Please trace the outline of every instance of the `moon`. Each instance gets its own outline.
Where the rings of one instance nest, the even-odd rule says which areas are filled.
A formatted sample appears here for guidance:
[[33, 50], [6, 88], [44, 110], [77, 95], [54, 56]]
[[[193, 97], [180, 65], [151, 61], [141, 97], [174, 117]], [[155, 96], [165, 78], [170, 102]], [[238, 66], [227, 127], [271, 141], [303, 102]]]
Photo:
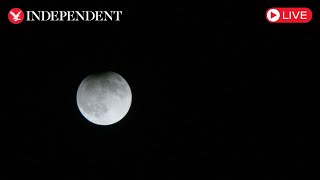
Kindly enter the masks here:
[[78, 88], [76, 98], [78, 107], [82, 115], [89, 121], [95, 124], [100, 125], [110, 125], [115, 123], [121, 120], [128, 112], [130, 108], [132, 100], [132, 94], [129, 85], [125, 79], [120, 75], [114, 72], [111, 71], [103, 73], [89, 75], [84, 79], [83, 79]]

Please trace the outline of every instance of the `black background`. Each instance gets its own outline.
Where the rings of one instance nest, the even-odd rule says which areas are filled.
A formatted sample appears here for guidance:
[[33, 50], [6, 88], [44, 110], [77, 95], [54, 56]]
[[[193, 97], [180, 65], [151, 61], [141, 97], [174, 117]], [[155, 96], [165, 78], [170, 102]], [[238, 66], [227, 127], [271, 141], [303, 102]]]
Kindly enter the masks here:
[[[49, 1], [2, 1], [0, 5], [0, 27], [2, 50], [1, 66], [3, 118], [1, 128], [3, 157], [2, 176], [8, 175], [12, 179], [18, 178], [63, 179], [187, 179], [304, 179], [308, 176], [316, 178], [315, 172], [319, 167], [319, 127], [317, 111], [318, 77], [319, 7], [313, 1], [268, 1], [254, 2], [228, 1], [205, 4], [197, 1], [188, 3], [140, 2], [114, 2], [92, 0], [84, 2], [74, 1], [63, 2]], [[78, 110], [75, 97], [78, 86], [83, 78], [92, 73], [110, 70], [117, 72], [128, 81], [132, 90], [133, 99], [130, 111], [124, 119], [111, 126], [97, 126], [84, 119]], [[24, 22], [15, 26], [8, 21], [7, 14], [13, 6], [25, 10], [122, 10], [121, 22]], [[269, 24], [265, 18], [267, 8], [280, 6], [309, 7], [313, 13], [313, 20], [307, 24]]]

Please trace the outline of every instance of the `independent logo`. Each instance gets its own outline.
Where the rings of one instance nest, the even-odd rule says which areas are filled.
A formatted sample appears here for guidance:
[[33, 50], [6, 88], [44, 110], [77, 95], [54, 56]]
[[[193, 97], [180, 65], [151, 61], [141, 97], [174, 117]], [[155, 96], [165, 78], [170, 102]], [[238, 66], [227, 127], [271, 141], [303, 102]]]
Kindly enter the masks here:
[[24, 13], [21, 9], [17, 8], [14, 8], [10, 10], [8, 14], [8, 18], [11, 23], [14, 24], [20, 24], [24, 19]]
[[107, 21], [120, 21], [122, 15], [122, 11], [109, 11], [105, 10], [95, 11], [88, 10], [80, 11], [61, 11], [57, 10], [43, 11], [35, 11], [29, 10], [23, 11], [19, 8], [12, 8], [8, 13], [8, 20], [13, 24], [19, 24], [24, 21], [27, 22], [42, 22], [47, 21], [45, 22], [56, 21], [54, 22], [61, 21], [69, 22], [94, 21], [104, 22]]

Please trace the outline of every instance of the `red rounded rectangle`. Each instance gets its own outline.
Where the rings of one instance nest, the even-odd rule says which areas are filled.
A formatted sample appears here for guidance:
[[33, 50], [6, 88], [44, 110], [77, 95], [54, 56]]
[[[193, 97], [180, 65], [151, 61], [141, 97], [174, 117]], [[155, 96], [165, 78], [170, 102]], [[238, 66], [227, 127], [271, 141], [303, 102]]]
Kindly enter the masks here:
[[312, 12], [309, 8], [303, 7], [286, 7], [288, 8], [280, 7], [276, 7], [272, 8], [269, 8], [266, 12], [266, 19], [271, 23], [307, 23], [311, 21], [312, 17]]

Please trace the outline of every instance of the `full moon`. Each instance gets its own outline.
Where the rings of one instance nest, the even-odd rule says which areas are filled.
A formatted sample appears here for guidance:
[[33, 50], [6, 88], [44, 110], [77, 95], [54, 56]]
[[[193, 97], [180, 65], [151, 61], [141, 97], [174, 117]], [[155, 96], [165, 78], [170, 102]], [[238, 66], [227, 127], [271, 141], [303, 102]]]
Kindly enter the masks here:
[[78, 88], [76, 98], [78, 107], [82, 115], [89, 121], [95, 124], [100, 125], [110, 125], [115, 123], [121, 120], [128, 112], [131, 105], [132, 99], [132, 94], [129, 85], [125, 79], [120, 75], [114, 72], [106, 72], [104, 73], [88, 75], [80, 84]]

